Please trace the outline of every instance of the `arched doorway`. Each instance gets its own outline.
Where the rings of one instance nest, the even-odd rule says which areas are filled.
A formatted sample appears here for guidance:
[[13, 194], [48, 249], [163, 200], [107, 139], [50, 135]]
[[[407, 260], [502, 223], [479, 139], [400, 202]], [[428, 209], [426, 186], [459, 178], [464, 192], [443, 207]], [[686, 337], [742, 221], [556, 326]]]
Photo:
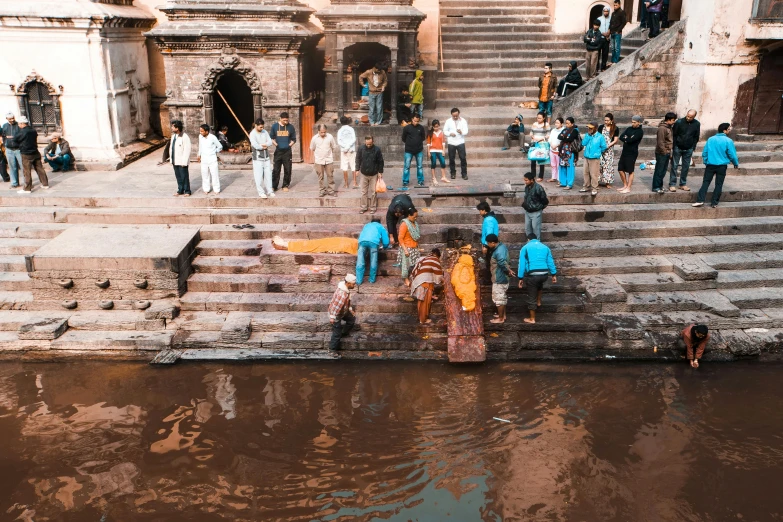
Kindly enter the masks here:
[[[245, 133], [252, 128], [254, 112], [253, 94], [245, 79], [235, 71], [226, 71], [217, 81], [213, 97], [214, 109], [214, 118], [216, 130], [224, 125], [228, 126], [228, 138], [230, 142], [237, 143], [247, 139]], [[218, 91], [223, 95], [233, 111], [242, 123], [242, 127], [237, 123], [226, 104], [218, 93]]]
[[[354, 44], [345, 48], [344, 54], [346, 67], [351, 66], [351, 84], [346, 91], [350, 99], [346, 100], [348, 108], [353, 103], [358, 102], [361, 97], [361, 87], [359, 86], [358, 79], [361, 74], [370, 69], [377, 63], [381, 63], [385, 67], [390, 66], [390, 49], [385, 45], [375, 42], [363, 42]], [[389, 86], [384, 93], [384, 109], [391, 107], [391, 75], [388, 75]]]
[[598, 18], [602, 16], [604, 8], [610, 8], [610, 14], [611, 16], [612, 7], [608, 3], [604, 4], [599, 3], [594, 5], [590, 10], [588, 20], [587, 29], [591, 28], [594, 21]]
[[759, 65], [759, 72], [757, 76], [749, 127], [751, 133], [765, 133], [770, 134], [783, 133], [783, 47], [764, 55]]

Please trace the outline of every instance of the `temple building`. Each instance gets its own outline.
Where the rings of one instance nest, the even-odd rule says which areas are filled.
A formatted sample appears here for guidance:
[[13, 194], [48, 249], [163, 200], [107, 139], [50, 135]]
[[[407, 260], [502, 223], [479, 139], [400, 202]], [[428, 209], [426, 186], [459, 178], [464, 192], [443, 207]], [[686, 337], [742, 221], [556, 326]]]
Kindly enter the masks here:
[[[419, 68], [424, 71], [425, 110], [440, 117], [452, 106], [499, 108], [537, 101], [537, 80], [544, 62], [550, 62], [561, 79], [571, 59], [582, 65], [586, 57], [581, 35], [606, 7], [613, 8], [612, 0], [474, 0], [38, 0], [32, 1], [0, 0], [0, 44], [19, 51], [0, 54], [0, 112], [27, 115], [42, 137], [59, 130], [69, 140], [79, 165], [116, 169], [167, 137], [171, 119], [181, 119], [194, 138], [199, 124], [228, 125], [230, 141], [241, 143], [254, 118], [262, 117], [271, 124], [285, 110], [302, 134], [293, 155], [296, 161], [306, 159], [300, 148], [316, 121], [332, 123], [345, 113], [355, 122], [366, 110], [357, 76], [380, 61], [390, 77], [384, 100], [387, 121], [396, 123], [397, 96]], [[588, 116], [637, 111], [650, 120], [671, 109], [680, 114], [691, 107], [699, 111], [705, 132], [728, 120], [745, 133], [783, 133], [783, 104], [778, 87], [783, 83], [783, 0], [670, 0], [667, 17], [673, 29], [648, 42], [640, 27], [643, 20], [643, 0], [621, 0], [629, 21], [624, 31], [623, 61], [580, 89], [580, 95], [555, 107], [570, 114]], [[378, 130], [399, 146], [392, 130]]]

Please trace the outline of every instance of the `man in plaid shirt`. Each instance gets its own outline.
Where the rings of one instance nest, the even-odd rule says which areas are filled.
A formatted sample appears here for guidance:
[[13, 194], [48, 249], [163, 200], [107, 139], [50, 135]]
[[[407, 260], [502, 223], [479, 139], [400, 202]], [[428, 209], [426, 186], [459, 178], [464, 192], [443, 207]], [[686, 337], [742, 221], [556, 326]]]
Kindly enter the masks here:
[[344, 280], [339, 283], [337, 289], [333, 295], [328, 310], [330, 323], [332, 324], [332, 333], [329, 346], [330, 350], [338, 350], [341, 338], [348, 335], [354, 327], [356, 320], [350, 301], [350, 292], [356, 285], [356, 276], [349, 273]]

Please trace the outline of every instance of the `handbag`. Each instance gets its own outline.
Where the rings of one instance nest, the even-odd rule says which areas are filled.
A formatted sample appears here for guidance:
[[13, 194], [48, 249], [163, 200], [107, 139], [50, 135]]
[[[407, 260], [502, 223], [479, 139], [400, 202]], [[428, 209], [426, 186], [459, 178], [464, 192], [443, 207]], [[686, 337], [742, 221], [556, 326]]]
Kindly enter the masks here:
[[535, 143], [535, 145], [530, 147], [527, 153], [527, 156], [529, 160], [542, 163], [545, 162], [549, 162], [550, 159], [549, 154], [549, 146], [548, 142], [543, 141]]
[[384, 182], [381, 174], [379, 174], [376, 182], [375, 191], [377, 193], [383, 193], [387, 192], [387, 188], [385, 182]]

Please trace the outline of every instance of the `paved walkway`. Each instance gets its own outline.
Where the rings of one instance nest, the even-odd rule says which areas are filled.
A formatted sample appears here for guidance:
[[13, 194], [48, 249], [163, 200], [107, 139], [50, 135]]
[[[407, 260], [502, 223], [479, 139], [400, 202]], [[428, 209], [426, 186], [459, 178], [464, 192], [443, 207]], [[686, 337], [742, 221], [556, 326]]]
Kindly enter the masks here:
[[[176, 190], [176, 184], [171, 164], [158, 165], [160, 154], [154, 153], [118, 171], [73, 171], [65, 173], [50, 173], [50, 187], [48, 191], [42, 190], [36, 179], [33, 194], [19, 194], [14, 190], [9, 190], [10, 183], [0, 183], [0, 197], [4, 206], [23, 205], [24, 198], [43, 197], [47, 200], [66, 197], [94, 198], [148, 198], [171, 200]], [[222, 191], [218, 196], [204, 194], [201, 187], [200, 164], [190, 163], [190, 177], [193, 194], [191, 200], [203, 198], [258, 198], [251, 170], [225, 167], [221, 170]], [[521, 161], [519, 170], [479, 168], [469, 170], [469, 181], [463, 181], [458, 174], [450, 186], [471, 186], [476, 187], [510, 181], [514, 184], [522, 184], [522, 177], [529, 167], [526, 161]], [[780, 191], [783, 186], [783, 176], [774, 175], [760, 176], [732, 176], [730, 170], [724, 186], [724, 194], [736, 191]], [[280, 198], [318, 197], [318, 183], [311, 164], [294, 164], [291, 191], [277, 193]], [[634, 187], [634, 194], [649, 194], [651, 183], [651, 170], [637, 172]], [[549, 195], [577, 195], [582, 177], [581, 165], [577, 169], [575, 190], [564, 192], [552, 183], [543, 183]], [[359, 198], [359, 189], [343, 189], [343, 173], [336, 169], [337, 198]], [[400, 187], [402, 170], [399, 166], [388, 169], [384, 178], [389, 186]], [[691, 187], [695, 192], [701, 184], [701, 176], [694, 176], [691, 181]], [[616, 191], [603, 189], [595, 200], [597, 204], [603, 203], [601, 194], [611, 194], [616, 195]], [[410, 194], [428, 196], [428, 189], [411, 189]], [[399, 192], [393, 191], [383, 197], [390, 197]], [[548, 167], [544, 177], [550, 178], [550, 172]], [[415, 184], [415, 171], [410, 174]], [[613, 197], [612, 202], [623, 201]], [[425, 177], [429, 178], [429, 173], [425, 171]], [[53, 201], [46, 204], [59, 204]]]

